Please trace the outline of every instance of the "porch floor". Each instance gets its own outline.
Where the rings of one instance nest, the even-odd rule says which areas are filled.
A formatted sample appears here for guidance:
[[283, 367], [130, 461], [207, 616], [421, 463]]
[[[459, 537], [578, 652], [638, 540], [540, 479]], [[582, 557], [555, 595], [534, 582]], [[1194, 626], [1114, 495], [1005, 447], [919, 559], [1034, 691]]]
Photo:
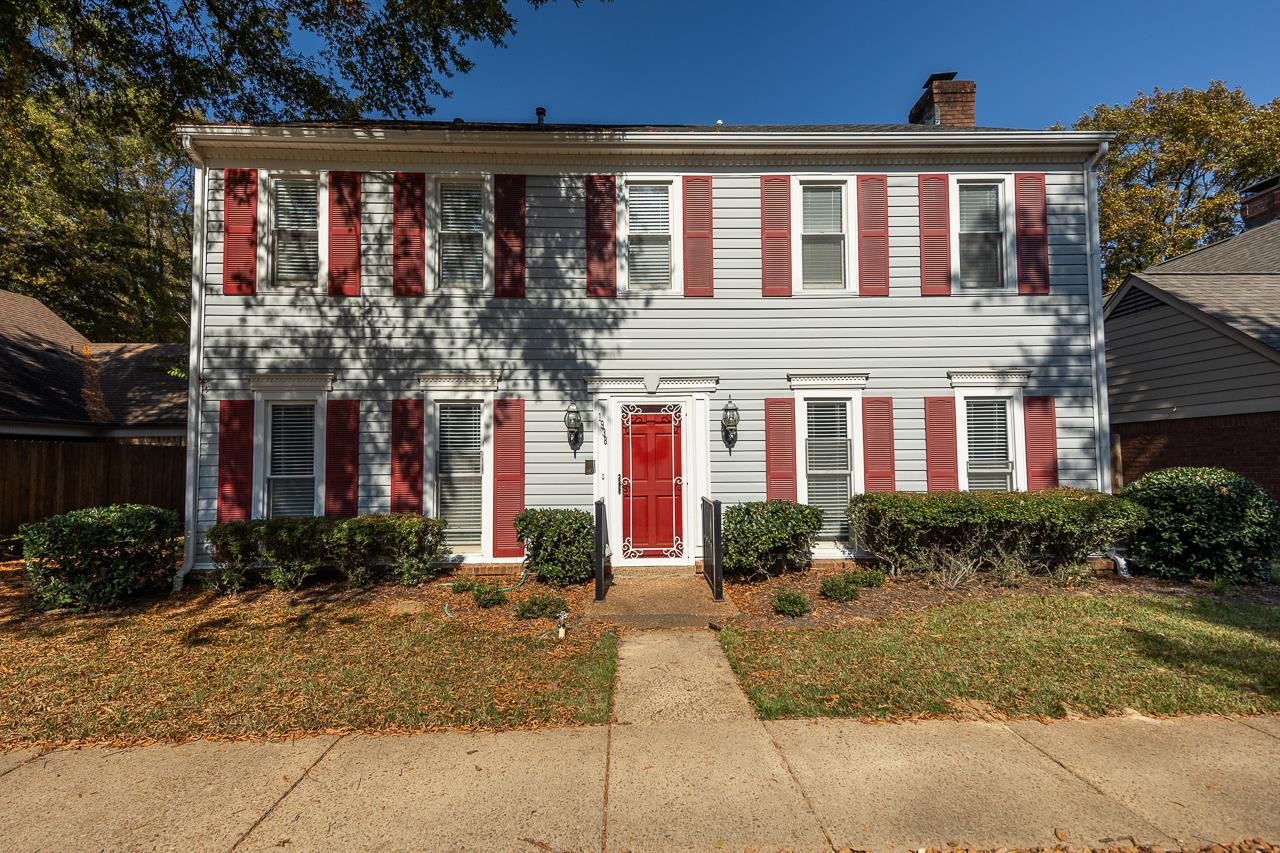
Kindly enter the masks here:
[[739, 612], [728, 598], [720, 602], [714, 601], [708, 584], [701, 575], [684, 568], [677, 574], [664, 572], [647, 574], [647, 570], [633, 570], [616, 574], [603, 602], [591, 602], [586, 609], [585, 618], [633, 629], [690, 628], [706, 628], [711, 621], [720, 624]]

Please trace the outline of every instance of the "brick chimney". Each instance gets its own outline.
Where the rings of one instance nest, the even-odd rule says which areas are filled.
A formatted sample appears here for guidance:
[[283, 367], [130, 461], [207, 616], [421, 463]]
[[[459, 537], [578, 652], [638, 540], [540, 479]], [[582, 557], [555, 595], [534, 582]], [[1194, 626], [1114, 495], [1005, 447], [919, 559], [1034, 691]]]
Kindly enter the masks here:
[[924, 92], [910, 110], [908, 121], [912, 124], [962, 128], [973, 128], [975, 124], [976, 83], [972, 81], [955, 80], [957, 72], [932, 73], [923, 85]]
[[1280, 217], [1280, 174], [1264, 180], [1244, 189], [1242, 193], [1241, 214], [1246, 229], [1265, 224]]

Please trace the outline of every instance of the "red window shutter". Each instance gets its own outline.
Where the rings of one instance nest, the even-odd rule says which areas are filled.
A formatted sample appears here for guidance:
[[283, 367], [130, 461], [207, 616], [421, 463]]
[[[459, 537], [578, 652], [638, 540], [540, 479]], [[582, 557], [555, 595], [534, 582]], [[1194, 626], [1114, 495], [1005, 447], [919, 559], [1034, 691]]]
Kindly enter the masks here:
[[1059, 487], [1057, 454], [1055, 398], [1051, 396], [1027, 396], [1023, 400], [1029, 490], [1041, 490]]
[[325, 515], [333, 517], [352, 517], [357, 515], [358, 488], [360, 401], [352, 399], [331, 400], [326, 405], [325, 450]]
[[218, 441], [218, 483], [216, 517], [218, 524], [248, 520], [252, 517], [251, 502], [253, 468], [254, 404], [252, 400], [222, 400], [219, 404]]
[[329, 281], [328, 292], [330, 296], [358, 296], [360, 292], [360, 206], [361, 184], [360, 173], [348, 171], [334, 171], [329, 173], [328, 272]]
[[925, 428], [927, 485], [928, 491], [956, 491], [959, 487], [955, 397], [925, 397]]
[[1020, 173], [1015, 176], [1017, 262], [1018, 292], [1024, 295], [1044, 295], [1050, 292], [1046, 187], [1044, 174], [1034, 173]]
[[525, 231], [526, 209], [526, 183], [524, 175], [498, 175], [494, 177], [495, 280], [495, 297], [520, 298], [525, 297]]
[[258, 179], [256, 169], [224, 169], [224, 234], [223, 293], [227, 295], [253, 295], [256, 291], [257, 228], [257, 213]]
[[713, 260], [713, 248], [712, 179], [708, 176], [684, 176], [683, 181], [683, 197], [684, 295], [692, 297], [710, 297], [714, 295]]
[[949, 180], [946, 174], [921, 174], [919, 178], [919, 203], [921, 282], [921, 294], [925, 296], [951, 295], [951, 269], [949, 219]]
[[857, 179], [858, 223], [859, 294], [865, 296], [889, 296], [889, 249], [887, 175], [863, 175]]
[[425, 175], [420, 173], [395, 172], [393, 188], [393, 295], [400, 297], [422, 297], [425, 293], [425, 257], [424, 253], [425, 215]]
[[514, 520], [524, 509], [525, 492], [524, 473], [525, 442], [524, 437], [524, 400], [505, 398], [494, 401], [493, 449], [494, 457], [494, 530], [493, 553], [494, 557], [519, 557], [524, 555], [523, 545], [515, 533]]
[[765, 403], [765, 439], [766, 499], [797, 500], [796, 429], [795, 420], [795, 400], [791, 398], [766, 398]]
[[766, 175], [761, 177], [761, 240], [762, 262], [762, 295], [766, 297], [789, 297], [792, 293], [790, 175]]
[[615, 297], [617, 293], [616, 270], [616, 179], [614, 175], [588, 175], [585, 180], [586, 238], [587, 268], [586, 295], [592, 297]]
[[863, 399], [863, 427], [865, 486], [866, 492], [891, 492], [896, 490], [893, 414], [893, 401], [891, 397], [872, 397]]
[[424, 422], [424, 401], [420, 399], [396, 399], [392, 403], [391, 444], [391, 500], [390, 509], [392, 513], [422, 513], [422, 497]]

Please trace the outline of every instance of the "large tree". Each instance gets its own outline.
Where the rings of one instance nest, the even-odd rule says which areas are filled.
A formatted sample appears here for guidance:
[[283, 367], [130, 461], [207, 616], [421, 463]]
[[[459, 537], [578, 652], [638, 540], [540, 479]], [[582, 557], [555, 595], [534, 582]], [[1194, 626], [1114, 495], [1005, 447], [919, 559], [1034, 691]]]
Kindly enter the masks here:
[[[189, 264], [190, 172], [170, 129], [175, 122], [206, 117], [218, 120], [353, 119], [369, 115], [397, 117], [431, 114], [436, 101], [449, 95], [446, 78], [471, 69], [464, 48], [476, 40], [500, 45], [515, 30], [509, 0], [23, 0], [0, 5], [0, 286], [39, 297], [93, 340], [179, 339], [185, 326]], [[536, 8], [548, 0], [525, 0]]]
[[1121, 105], [1099, 105], [1074, 123], [1077, 130], [1108, 130], [1117, 132], [1108, 154], [1100, 166], [1100, 225], [1106, 288], [1114, 291], [1130, 273], [1239, 232], [1241, 225], [1238, 213], [1241, 189], [1280, 170], [1280, 97], [1264, 105], [1254, 105], [1240, 88], [1230, 89], [1222, 82], [1213, 82], [1205, 89], [1155, 90]]

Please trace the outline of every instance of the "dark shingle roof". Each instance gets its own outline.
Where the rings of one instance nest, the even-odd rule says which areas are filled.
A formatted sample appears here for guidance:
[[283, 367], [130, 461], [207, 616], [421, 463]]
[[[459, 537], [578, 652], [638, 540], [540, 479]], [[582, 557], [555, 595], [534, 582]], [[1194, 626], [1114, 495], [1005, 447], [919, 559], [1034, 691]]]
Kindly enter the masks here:
[[129, 426], [183, 424], [186, 420], [187, 387], [185, 380], [170, 374], [172, 367], [185, 367], [186, 346], [178, 344], [125, 343], [90, 344], [97, 367], [102, 399], [118, 426]]
[[1280, 219], [1246, 230], [1239, 234], [1148, 268], [1147, 273], [1232, 273], [1280, 273]]
[[300, 121], [257, 123], [245, 126], [289, 128], [375, 128], [409, 130], [441, 130], [549, 133], [604, 133], [617, 132], [640, 133], [705, 133], [714, 132], [739, 133], [887, 133], [912, 132], [928, 133], [945, 132], [1007, 132], [1027, 129], [980, 127], [964, 127], [899, 123], [805, 124], [727, 124], [723, 125], [558, 123], [502, 122], [391, 120], [368, 119], [352, 121]]

